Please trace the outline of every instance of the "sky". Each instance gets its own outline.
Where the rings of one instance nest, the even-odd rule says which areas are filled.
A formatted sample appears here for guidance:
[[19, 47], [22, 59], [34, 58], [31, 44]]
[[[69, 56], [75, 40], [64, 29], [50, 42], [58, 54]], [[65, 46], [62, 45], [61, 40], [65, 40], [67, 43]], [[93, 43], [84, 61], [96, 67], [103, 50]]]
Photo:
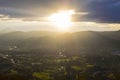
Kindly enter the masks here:
[[75, 15], [74, 13], [73, 18], [74, 26], [73, 24], [70, 28], [70, 31], [75, 31], [88, 30], [103, 31], [120, 30], [120, 0], [0, 0], [0, 30], [8, 29], [12, 30], [21, 30], [25, 31], [38, 30], [56, 30], [55, 27], [55, 25], [46, 20], [47, 17], [52, 14], [58, 11], [59, 10], [75, 10]]

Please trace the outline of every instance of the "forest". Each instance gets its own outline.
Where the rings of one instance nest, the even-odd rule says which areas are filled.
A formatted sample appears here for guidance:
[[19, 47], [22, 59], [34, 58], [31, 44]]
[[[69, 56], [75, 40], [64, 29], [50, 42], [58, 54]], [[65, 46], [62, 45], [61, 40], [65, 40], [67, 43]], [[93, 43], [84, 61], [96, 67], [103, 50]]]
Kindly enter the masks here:
[[102, 32], [84, 31], [86, 32], [66, 33], [62, 34], [58, 33], [44, 32], [40, 32], [39, 31], [40, 35], [32, 36], [28, 34], [38, 34], [38, 32], [32, 32], [27, 33], [21, 32], [10, 32], [12, 33], [1, 34], [0, 39], [0, 68], [0, 80], [120, 80], [120, 62], [119, 64], [120, 58], [120, 35], [120, 31], [110, 32]]

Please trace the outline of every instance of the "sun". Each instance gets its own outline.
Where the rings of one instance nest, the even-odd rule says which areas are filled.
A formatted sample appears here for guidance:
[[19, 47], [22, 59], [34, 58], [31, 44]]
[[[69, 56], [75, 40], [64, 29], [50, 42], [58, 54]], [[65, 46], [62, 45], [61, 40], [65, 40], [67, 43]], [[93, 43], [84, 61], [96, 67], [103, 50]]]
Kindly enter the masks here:
[[57, 13], [55, 13], [48, 17], [48, 20], [56, 24], [56, 27], [60, 30], [67, 30], [71, 25], [72, 27], [72, 15], [75, 13], [74, 10], [61, 10]]

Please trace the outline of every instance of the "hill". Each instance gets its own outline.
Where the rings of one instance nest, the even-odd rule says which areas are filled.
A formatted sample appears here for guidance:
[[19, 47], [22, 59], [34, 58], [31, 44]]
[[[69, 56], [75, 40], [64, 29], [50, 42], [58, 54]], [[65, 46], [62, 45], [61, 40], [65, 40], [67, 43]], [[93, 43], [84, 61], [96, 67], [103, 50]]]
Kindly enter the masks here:
[[120, 31], [115, 31], [103, 32], [87, 31], [78, 32], [70, 33], [61, 33], [55, 32], [43, 31], [39, 31], [23, 32], [18, 31], [14, 32], [11, 32], [3, 34], [0, 37], [0, 48], [3, 50], [8, 50], [13, 47], [17, 47], [17, 48], [13, 50], [38, 50], [49, 49], [53, 49], [55, 50], [59, 48], [60, 49], [66, 48], [67, 49], [79, 49], [88, 48], [92, 49], [97, 48], [97, 49], [104, 48], [120, 48]]

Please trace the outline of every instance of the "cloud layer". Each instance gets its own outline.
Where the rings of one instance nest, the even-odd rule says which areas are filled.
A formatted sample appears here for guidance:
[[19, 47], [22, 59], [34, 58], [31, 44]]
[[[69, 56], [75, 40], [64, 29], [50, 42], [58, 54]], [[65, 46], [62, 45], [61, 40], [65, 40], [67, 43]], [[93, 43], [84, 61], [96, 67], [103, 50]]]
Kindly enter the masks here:
[[[24, 18], [26, 20], [31, 20], [39, 17], [41, 18], [47, 16], [53, 12], [58, 10], [59, 9], [74, 9], [78, 12], [76, 13], [80, 13], [83, 12], [88, 13], [84, 15], [78, 14], [74, 16], [75, 20], [80, 21], [89, 21], [105, 23], [120, 23], [120, 1], [118, 0], [0, 0], [0, 14], [6, 16], [8, 16], [10, 18]], [[2, 17], [0, 17], [0, 18], [4, 18]]]

